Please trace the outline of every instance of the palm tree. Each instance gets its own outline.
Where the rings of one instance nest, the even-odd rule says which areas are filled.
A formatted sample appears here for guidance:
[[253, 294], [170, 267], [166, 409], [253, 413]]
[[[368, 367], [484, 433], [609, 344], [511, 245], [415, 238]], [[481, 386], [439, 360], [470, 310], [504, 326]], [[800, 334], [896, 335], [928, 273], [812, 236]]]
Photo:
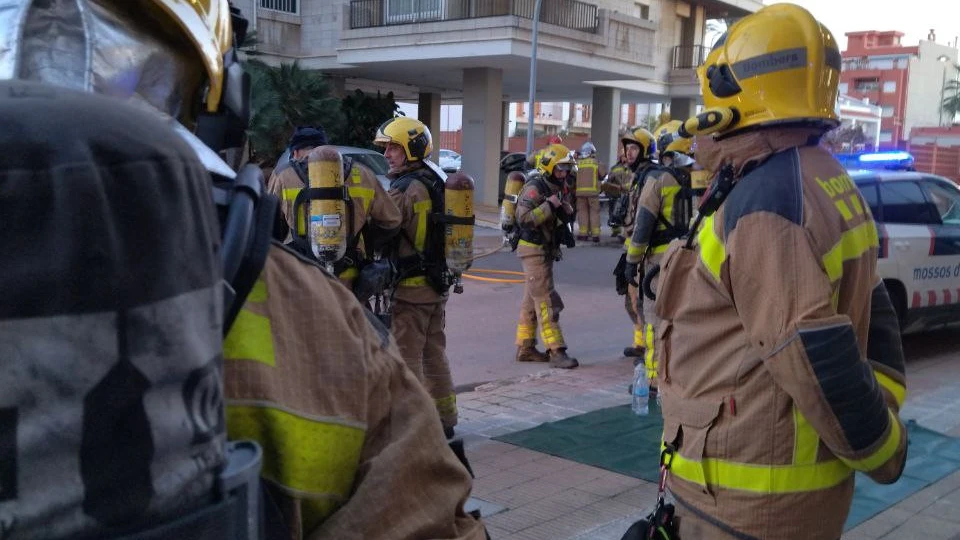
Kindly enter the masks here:
[[343, 118], [339, 99], [331, 95], [331, 88], [325, 77], [319, 72], [301, 69], [296, 62], [273, 67], [257, 60], [249, 60], [244, 64], [251, 75], [252, 94], [252, 114], [248, 133], [256, 161], [273, 163], [284, 151], [287, 140], [295, 127], [306, 125], [322, 125], [329, 133], [338, 132], [341, 128]]
[[957, 114], [960, 114], [960, 77], [960, 65], [955, 65], [954, 68], [957, 73], [953, 79], [946, 81], [943, 91], [943, 97], [941, 105], [943, 111], [948, 117], [951, 125]]

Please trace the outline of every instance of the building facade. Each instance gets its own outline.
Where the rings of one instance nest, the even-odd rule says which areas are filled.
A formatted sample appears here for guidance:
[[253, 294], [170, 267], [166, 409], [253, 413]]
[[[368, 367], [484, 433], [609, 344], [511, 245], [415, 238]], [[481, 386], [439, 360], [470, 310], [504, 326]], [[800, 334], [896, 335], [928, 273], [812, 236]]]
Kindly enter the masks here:
[[912, 128], [920, 126], [937, 126], [942, 120], [940, 106], [943, 86], [958, 61], [957, 47], [936, 43], [934, 35], [914, 46], [906, 46], [901, 43], [902, 31], [871, 31], [847, 33], [848, 42], [847, 49], [842, 52], [843, 66], [840, 82], [840, 93], [881, 107], [881, 123], [879, 141], [882, 148], [905, 148]]
[[[333, 77], [339, 90], [393, 91], [398, 100], [417, 101], [419, 118], [440, 133], [440, 101], [463, 103], [464, 170], [476, 178], [478, 202], [494, 206], [498, 197], [498, 156], [509, 127], [509, 103], [527, 101], [529, 92], [534, 0], [234, 0], [234, 4], [251, 17], [262, 59], [271, 63], [298, 61], [303, 68], [318, 69]], [[622, 103], [670, 103], [677, 118], [694, 111], [700, 95], [693, 68], [703, 60], [705, 20], [743, 16], [762, 7], [761, 0], [543, 0], [538, 35], [536, 101], [587, 103], [591, 135], [602, 156], [614, 157]], [[582, 128], [587, 120], [574, 109]]]

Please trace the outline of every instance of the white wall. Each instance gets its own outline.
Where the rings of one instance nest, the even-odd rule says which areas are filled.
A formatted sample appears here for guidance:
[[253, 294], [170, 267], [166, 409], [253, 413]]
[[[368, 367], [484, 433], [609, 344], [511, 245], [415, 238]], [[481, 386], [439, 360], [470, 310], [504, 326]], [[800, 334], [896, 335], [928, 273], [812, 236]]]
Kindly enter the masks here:
[[[948, 80], [955, 72], [952, 67], [958, 62], [958, 49], [923, 40], [919, 44], [919, 55], [909, 60], [909, 77], [903, 136], [906, 140], [910, 140], [910, 130], [916, 126], [937, 126], [940, 118], [941, 91], [945, 67]], [[946, 55], [951, 59], [946, 62], [936, 61], [940, 55]], [[944, 116], [944, 124], [949, 120]]]

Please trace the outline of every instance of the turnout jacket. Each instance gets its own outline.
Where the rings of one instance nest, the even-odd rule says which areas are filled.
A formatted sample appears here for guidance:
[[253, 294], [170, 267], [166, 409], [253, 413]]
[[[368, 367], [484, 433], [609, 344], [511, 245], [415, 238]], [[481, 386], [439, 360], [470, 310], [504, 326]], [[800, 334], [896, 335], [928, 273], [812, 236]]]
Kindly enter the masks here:
[[637, 203], [632, 234], [626, 241], [627, 255], [626, 262], [638, 265], [650, 245], [651, 254], [659, 254], [665, 252], [669, 241], [675, 237], [667, 224], [674, 225], [674, 211], [682, 190], [681, 184], [669, 170], [649, 174], [641, 190]]
[[835, 159], [818, 145], [817, 131], [781, 128], [737, 136], [700, 149], [698, 159], [732, 163], [738, 180], [724, 204], [696, 230], [693, 249], [673, 241], [664, 256], [655, 309], [663, 321], [658, 330], [657, 347], [661, 351], [660, 390], [663, 399], [664, 443], [675, 447], [668, 482], [682, 509], [700, 515], [738, 538], [787, 539], [839, 538], [851, 503], [856, 470], [883, 484], [897, 480], [905, 463], [906, 431], [897, 414], [905, 398], [904, 361], [895, 312], [876, 270], [878, 242], [874, 221], [856, 186]]

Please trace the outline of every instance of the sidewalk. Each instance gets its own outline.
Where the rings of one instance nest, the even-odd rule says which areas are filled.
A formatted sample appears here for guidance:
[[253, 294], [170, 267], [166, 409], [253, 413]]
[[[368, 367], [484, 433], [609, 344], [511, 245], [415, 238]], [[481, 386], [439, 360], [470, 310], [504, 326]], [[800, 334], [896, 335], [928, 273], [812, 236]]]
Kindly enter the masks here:
[[[567, 371], [546, 369], [533, 375], [515, 380], [490, 383], [457, 395], [461, 421], [456, 430], [465, 440], [469, 459], [476, 475], [472, 496], [480, 501], [490, 535], [495, 540], [618, 540], [631, 523], [649, 513], [656, 499], [656, 486], [652, 483], [496, 441], [489, 438], [595, 410], [630, 403], [627, 387], [633, 371], [630, 359], [620, 358]], [[955, 472], [860, 525], [843, 536], [845, 540], [871, 540], [881, 538], [937, 540], [960, 540], [960, 472]], [[928, 427], [960, 434], [960, 417], [954, 417], [952, 424]]]

